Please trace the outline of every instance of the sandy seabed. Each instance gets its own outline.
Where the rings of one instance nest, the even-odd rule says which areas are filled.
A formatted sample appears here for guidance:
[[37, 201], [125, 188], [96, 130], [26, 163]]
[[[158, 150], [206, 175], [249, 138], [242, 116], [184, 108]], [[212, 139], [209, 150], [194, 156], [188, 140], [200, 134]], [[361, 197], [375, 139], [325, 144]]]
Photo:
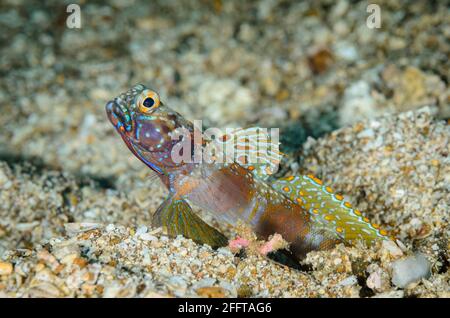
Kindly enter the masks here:
[[[450, 26], [447, 7], [434, 2], [380, 1], [382, 28], [370, 29], [366, 26], [367, 2], [333, 1], [296, 2], [286, 1], [235, 2], [225, 1], [146, 1], [117, 0], [108, 5], [82, 3], [82, 29], [67, 29], [65, 7], [58, 1], [9, 1], [1, 3], [0, 78], [0, 297], [199, 297], [449, 297], [450, 145], [449, 48]], [[150, 172], [129, 152], [105, 116], [104, 103], [139, 81], [158, 90], [163, 101], [190, 119], [202, 119], [205, 126], [232, 127], [255, 125], [280, 128], [285, 155], [280, 174], [313, 173], [404, 243], [403, 250], [387, 244], [367, 248], [339, 246], [329, 251], [311, 252], [305, 260], [308, 270], [300, 271], [280, 265], [252, 252], [234, 255], [227, 247], [214, 250], [181, 237], [168, 238], [161, 229], [150, 227], [152, 214], [168, 193], [160, 183], [149, 177]], [[428, 259], [429, 273], [403, 287], [396, 277], [395, 264], [417, 253]], [[237, 231], [204, 215], [208, 220], [232, 238]]]

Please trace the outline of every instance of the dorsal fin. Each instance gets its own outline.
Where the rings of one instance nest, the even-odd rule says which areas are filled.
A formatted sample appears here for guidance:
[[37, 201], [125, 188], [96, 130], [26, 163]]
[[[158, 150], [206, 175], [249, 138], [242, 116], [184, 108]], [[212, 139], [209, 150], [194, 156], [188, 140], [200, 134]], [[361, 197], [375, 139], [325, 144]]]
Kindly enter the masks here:
[[262, 180], [266, 179], [277, 171], [282, 155], [279, 148], [278, 134], [269, 133], [268, 129], [257, 127], [240, 128], [229, 131], [222, 136], [213, 140], [208, 146], [210, 150], [219, 155], [221, 152], [227, 156], [221, 158], [226, 159], [233, 158], [235, 162], [246, 168], [252, 172], [254, 176]]

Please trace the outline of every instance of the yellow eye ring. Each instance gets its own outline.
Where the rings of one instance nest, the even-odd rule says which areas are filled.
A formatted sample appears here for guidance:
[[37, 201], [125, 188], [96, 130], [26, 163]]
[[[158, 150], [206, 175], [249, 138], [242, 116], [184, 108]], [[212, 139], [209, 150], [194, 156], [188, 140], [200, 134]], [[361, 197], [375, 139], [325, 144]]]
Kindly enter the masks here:
[[138, 99], [138, 107], [140, 112], [147, 113], [156, 108], [160, 105], [160, 101], [159, 96], [156, 92], [149, 90], [144, 90], [140, 95]]

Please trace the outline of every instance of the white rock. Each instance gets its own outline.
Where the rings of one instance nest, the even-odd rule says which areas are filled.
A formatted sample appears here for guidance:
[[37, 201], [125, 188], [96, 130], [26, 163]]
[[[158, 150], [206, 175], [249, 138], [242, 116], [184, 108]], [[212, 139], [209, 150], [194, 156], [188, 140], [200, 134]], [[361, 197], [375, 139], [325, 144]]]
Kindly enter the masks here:
[[120, 286], [116, 283], [110, 285], [105, 287], [103, 295], [103, 297], [108, 298], [113, 298], [117, 297], [117, 296], [121, 290], [121, 286]]
[[404, 288], [411, 283], [418, 281], [423, 278], [427, 278], [431, 275], [430, 268], [430, 264], [424, 255], [420, 253], [416, 253], [415, 255], [402, 259], [393, 262], [392, 267], [392, 283], [400, 288]]
[[94, 114], [86, 114], [79, 130], [79, 136], [82, 138], [86, 138], [89, 136], [91, 136], [93, 130], [97, 123], [97, 120]]
[[373, 129], [366, 129], [364, 130], [359, 133], [358, 133], [357, 137], [360, 138], [373, 138], [375, 135], [375, 133]]
[[68, 236], [73, 236], [77, 234], [85, 232], [96, 229], [101, 228], [103, 225], [99, 223], [81, 222], [77, 223], [65, 223], [64, 226], [66, 232]]
[[187, 283], [183, 277], [181, 276], [172, 276], [167, 282], [167, 288], [173, 292], [175, 296], [181, 297], [185, 295], [187, 287]]
[[230, 248], [220, 247], [222, 248], [217, 249], [217, 253], [222, 255], [229, 256], [233, 256], [233, 253], [228, 249]]
[[147, 248], [144, 248], [141, 253], [143, 257], [142, 260], [142, 264], [145, 265], [151, 265], [151, 259], [149, 251]]
[[376, 103], [374, 99], [371, 94], [371, 87], [366, 81], [361, 80], [352, 84], [345, 90], [340, 109], [339, 113], [340, 121], [342, 125], [349, 125], [361, 120], [373, 118], [380, 114], [376, 107]]
[[349, 4], [347, 0], [339, 0], [341, 1], [336, 1], [336, 4], [333, 6], [331, 10], [331, 14], [334, 18], [338, 18], [344, 16], [348, 10], [350, 5]]
[[156, 241], [157, 239], [158, 238], [154, 236], [149, 233], [144, 233], [139, 236], [139, 237], [141, 240], [148, 241]]
[[349, 43], [344, 42], [340, 42], [336, 44], [335, 49], [336, 55], [341, 58], [348, 61], [354, 61], [358, 59], [359, 55], [357, 50], [355, 46], [354, 46]]
[[147, 233], [148, 229], [147, 226], [143, 225], [141, 226], [137, 229], [135, 234], [136, 236], [140, 236], [145, 233]]
[[342, 259], [341, 258], [337, 258], [333, 260], [333, 264], [336, 265], [338, 265], [342, 263]]
[[214, 278], [205, 278], [193, 284], [192, 288], [195, 290], [196, 289], [203, 287], [212, 286], [216, 283], [216, 279]]
[[414, 229], [420, 229], [422, 227], [423, 223], [419, 218], [412, 218], [409, 223]]
[[395, 241], [397, 245], [404, 253], [408, 251], [408, 249], [404, 243], [398, 239], [395, 240]]
[[114, 224], [108, 224], [105, 229], [107, 232], [111, 232], [114, 231], [115, 227]]
[[91, 219], [95, 219], [98, 214], [98, 210], [96, 209], [89, 209], [87, 210], [83, 213], [83, 214], [85, 218]]
[[371, 298], [403, 298], [404, 296], [404, 291], [400, 290], [396, 291], [391, 291], [379, 294], [376, 295]]
[[390, 240], [384, 240], [382, 244], [382, 248], [386, 250], [391, 256], [395, 257], [399, 257], [403, 255], [403, 253], [401, 249], [397, 246], [397, 244]]
[[368, 278], [367, 277], [366, 283], [369, 288], [373, 290], [381, 290], [382, 285], [382, 281], [380, 272], [378, 271], [374, 271], [376, 272], [371, 273]]
[[33, 221], [35, 222], [23, 223], [18, 223], [15, 228], [16, 230], [21, 231], [28, 231], [32, 230], [32, 229], [40, 224], [40, 222], [38, 221]]
[[344, 286], [342, 287], [354, 285], [357, 283], [357, 279], [356, 276], [352, 275], [344, 279], [338, 283], [338, 286]]
[[226, 281], [221, 281], [219, 284], [219, 286], [225, 289], [230, 293], [230, 297], [234, 298], [237, 297], [237, 290], [235, 286], [233, 284]]

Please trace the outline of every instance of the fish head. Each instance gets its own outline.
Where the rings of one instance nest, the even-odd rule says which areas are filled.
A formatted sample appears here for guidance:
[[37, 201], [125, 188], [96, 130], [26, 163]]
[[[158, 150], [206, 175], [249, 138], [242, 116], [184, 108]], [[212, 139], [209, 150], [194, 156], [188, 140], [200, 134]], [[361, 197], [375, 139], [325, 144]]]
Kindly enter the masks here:
[[183, 162], [174, 161], [172, 157], [172, 151], [175, 145], [184, 137], [191, 138], [191, 134], [193, 130], [192, 124], [186, 120], [178, 113], [163, 104], [158, 94], [153, 90], [141, 84], [137, 84], [126, 92], [121, 94], [106, 104], [106, 112], [109, 119], [128, 147], [138, 158], [154, 170], [161, 173], [168, 168], [173, 168], [181, 166]]

